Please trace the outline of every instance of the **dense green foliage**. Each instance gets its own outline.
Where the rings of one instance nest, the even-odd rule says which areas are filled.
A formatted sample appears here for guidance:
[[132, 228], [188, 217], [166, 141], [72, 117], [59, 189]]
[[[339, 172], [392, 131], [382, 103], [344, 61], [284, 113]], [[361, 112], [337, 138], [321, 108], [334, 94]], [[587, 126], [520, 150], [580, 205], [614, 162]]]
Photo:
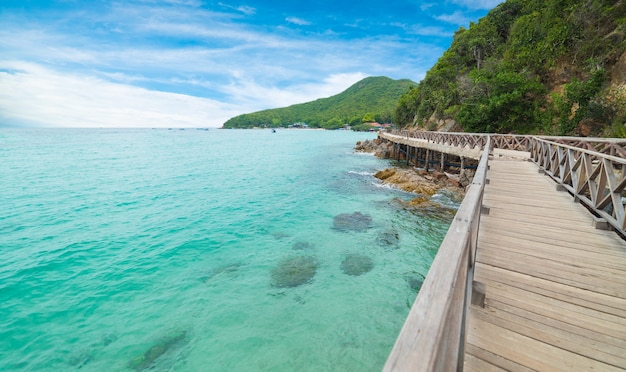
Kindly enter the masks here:
[[340, 94], [306, 103], [298, 104], [283, 108], [266, 110], [238, 116], [230, 119], [224, 124], [223, 128], [248, 128], [265, 126], [270, 127], [286, 127], [295, 123], [305, 123], [310, 127], [332, 129], [340, 128], [347, 124], [357, 126], [365, 122], [376, 121], [382, 123], [391, 121], [396, 104], [403, 93], [412, 86], [418, 85], [410, 80], [395, 80], [385, 77], [368, 77], [358, 82]]
[[393, 119], [397, 124], [427, 126], [440, 119], [454, 119], [465, 131], [534, 133], [619, 135], [625, 122], [624, 89], [609, 88], [611, 73], [626, 47], [626, 5], [623, 0], [509, 0], [494, 8], [488, 15], [467, 29], [462, 28], [456, 32], [452, 44], [416, 88], [410, 89], [400, 98]]

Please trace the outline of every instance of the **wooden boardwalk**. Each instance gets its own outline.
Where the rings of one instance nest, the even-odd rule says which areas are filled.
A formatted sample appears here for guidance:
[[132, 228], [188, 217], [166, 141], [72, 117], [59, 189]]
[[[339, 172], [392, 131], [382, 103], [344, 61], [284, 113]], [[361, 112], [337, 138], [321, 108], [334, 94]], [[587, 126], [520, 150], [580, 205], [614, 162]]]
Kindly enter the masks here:
[[557, 191], [555, 182], [548, 177], [539, 173], [535, 163], [521, 160], [501, 160], [496, 157], [489, 162], [483, 205], [489, 208], [489, 214], [483, 214], [480, 223], [474, 280], [485, 284], [486, 292], [484, 308], [473, 304], [469, 308], [465, 354], [465, 371], [495, 371], [499, 370], [522, 371], [573, 371], [586, 370], [603, 371], [626, 370], [626, 243], [613, 232], [595, 229], [592, 225], [593, 216], [566, 192]]

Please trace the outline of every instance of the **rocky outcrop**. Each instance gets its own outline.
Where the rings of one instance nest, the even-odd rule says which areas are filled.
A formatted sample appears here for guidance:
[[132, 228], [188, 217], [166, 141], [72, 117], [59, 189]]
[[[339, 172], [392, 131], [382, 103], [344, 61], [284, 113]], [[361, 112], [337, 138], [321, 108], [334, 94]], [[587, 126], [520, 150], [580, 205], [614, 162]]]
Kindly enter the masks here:
[[387, 158], [391, 157], [393, 145], [392, 143], [379, 138], [372, 140], [358, 141], [356, 144], [355, 151], [359, 152], [363, 152], [372, 153], [376, 156], [382, 158]]
[[446, 173], [436, 172], [427, 172], [424, 170], [418, 170], [411, 168], [390, 168], [377, 172], [374, 176], [379, 179], [384, 184], [391, 185], [404, 191], [418, 194], [429, 197], [435, 194], [442, 188], [449, 188], [454, 190], [454, 192], [462, 192], [459, 188], [459, 181], [452, 175], [448, 176]]

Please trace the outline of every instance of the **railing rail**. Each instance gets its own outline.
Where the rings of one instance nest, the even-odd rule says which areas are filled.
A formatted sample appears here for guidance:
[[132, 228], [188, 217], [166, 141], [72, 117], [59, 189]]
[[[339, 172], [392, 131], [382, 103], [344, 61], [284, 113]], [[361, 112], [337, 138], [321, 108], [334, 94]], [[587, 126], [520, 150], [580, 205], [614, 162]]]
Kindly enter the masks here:
[[528, 151], [530, 148], [530, 140], [533, 138], [539, 138], [557, 143], [601, 153], [607, 155], [626, 158], [626, 139], [620, 138], [565, 137], [553, 136], [539, 136], [504, 134], [468, 133], [458, 132], [438, 132], [424, 131], [392, 130], [391, 133], [409, 138], [415, 138], [452, 146], [475, 148], [483, 148], [486, 135], [491, 138], [491, 147], [508, 150]]
[[419, 293], [384, 368], [385, 371], [446, 371], [462, 369], [464, 357], [466, 311], [470, 300], [479, 223], [489, 155], [490, 139], [486, 135], [484, 149], [473, 181], [448, 230]]

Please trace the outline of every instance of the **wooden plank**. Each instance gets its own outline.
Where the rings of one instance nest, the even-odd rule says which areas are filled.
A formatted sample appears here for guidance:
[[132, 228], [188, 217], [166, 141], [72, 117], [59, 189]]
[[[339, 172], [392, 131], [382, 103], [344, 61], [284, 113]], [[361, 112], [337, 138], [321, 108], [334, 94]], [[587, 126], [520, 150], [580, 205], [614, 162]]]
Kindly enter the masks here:
[[611, 248], [622, 255], [626, 254], [626, 248], [623, 242], [618, 240], [617, 236], [612, 232], [593, 229], [580, 231], [576, 230], [568, 232], [563, 229], [558, 229], [548, 226], [544, 226], [540, 223], [519, 222], [507, 217], [491, 218], [487, 215], [481, 218], [481, 234], [499, 234], [522, 233], [532, 240], [534, 236], [548, 238], [548, 242], [556, 240], [561, 242], [582, 243], [586, 243], [593, 246], [597, 245], [600, 250]]
[[464, 361], [464, 371], [468, 371], [491, 372], [495, 372], [506, 371], [506, 370], [489, 363], [470, 354], [466, 354]]
[[[587, 232], [595, 235], [595, 229], [592, 225], [592, 218], [590, 217], [584, 221], [579, 218], [565, 219], [555, 218], [551, 216], [541, 215], [539, 211], [534, 214], [527, 214], [523, 208], [517, 211], [492, 207], [488, 217], [499, 220], [505, 220], [509, 223], [513, 223], [516, 225], [519, 223], [531, 224], [554, 227], [566, 230], [587, 231]], [[569, 213], [570, 217], [575, 213]]]
[[533, 257], [555, 261], [572, 266], [572, 267], [589, 269], [595, 272], [602, 272], [618, 279], [621, 279], [626, 282], [626, 269], [625, 262], [613, 261], [610, 256], [596, 255], [586, 251], [578, 250], [546, 245], [539, 247], [526, 244], [522, 242], [513, 242], [509, 239], [506, 244], [502, 244], [502, 239], [495, 239], [483, 238], [480, 244], [481, 249], [488, 250], [495, 254], [502, 252], [509, 252], [526, 255]]
[[[469, 342], [466, 345], [466, 355], [475, 356], [473, 357], [478, 358], [490, 364], [498, 367], [504, 370], [514, 372], [529, 372], [536, 371], [520, 364], [516, 363], [501, 356], [493, 353], [477, 346]], [[476, 370], [479, 372], [482, 370]]]
[[[596, 352], [605, 353], [617, 358], [613, 365], [626, 367], [626, 357], [624, 353], [626, 349], [626, 340], [620, 339], [598, 332], [567, 323], [555, 318], [543, 316], [497, 300], [492, 298], [489, 302], [487, 309], [500, 317], [512, 322], [520, 322], [524, 325], [529, 325], [529, 329], [538, 329], [541, 331], [550, 331], [552, 337], [556, 336], [571, 341], [575, 340], [586, 347], [593, 347], [589, 356], [592, 357]], [[550, 343], [557, 346], [558, 340]], [[534, 330], [530, 332], [535, 335], [537, 334]], [[517, 330], [518, 334], [525, 332]], [[567, 349], [573, 351], [573, 347]], [[516, 317], [513, 319], [508, 319], [511, 317]]]
[[485, 194], [484, 200], [497, 202], [502, 204], [502, 207], [506, 207], [506, 205], [513, 204], [524, 205], [530, 207], [539, 207], [544, 208], [548, 207], [557, 208], [570, 208], [567, 206], [575, 204], [572, 202], [564, 200], [559, 200], [553, 197], [545, 197], [543, 198], [539, 195], [533, 196], [529, 195], [525, 198], [518, 195], [512, 196], [493, 194]]
[[[553, 261], [534, 258], [520, 254], [498, 255], [485, 250], [479, 249], [477, 253], [477, 261], [479, 262], [530, 275], [572, 286], [626, 299], [626, 287], [623, 280], [614, 278], [601, 273], [594, 272], [590, 270], [575, 270], [570, 266]], [[519, 262], [524, 262], [524, 265], [519, 265]]]
[[521, 273], [515, 272], [484, 264], [478, 263], [475, 270], [475, 279], [486, 284], [499, 283], [518, 288], [541, 295], [613, 315], [624, 318], [626, 318], [626, 300], [611, 296], [570, 286]]
[[503, 218], [496, 219], [488, 216], [483, 216], [479, 239], [497, 239], [501, 241], [506, 241], [509, 237], [522, 239], [526, 239], [529, 246], [536, 242], [555, 245], [565, 247], [573, 247], [587, 251], [596, 254], [603, 254], [613, 256], [620, 262], [626, 261], [626, 249], [623, 243], [616, 235], [611, 232], [596, 230], [556, 228], [557, 227], [544, 226], [542, 221], [538, 224], [520, 222], [512, 224], [509, 219]]
[[[547, 252], [547, 254], [566, 255], [583, 259], [602, 265], [618, 270], [626, 271], [626, 252], [622, 252], [614, 247], [601, 246], [601, 239], [596, 243], [600, 246], [592, 246], [586, 241], [576, 242], [557, 240], [556, 239], [552, 242], [547, 242], [549, 238], [541, 239], [535, 239], [531, 241], [525, 241], [522, 234], [512, 235], [492, 234], [484, 233], [479, 238], [479, 244], [487, 244], [497, 249], [497, 248], [506, 246], [511, 249], [513, 248], [524, 253], [527, 249], [542, 252]], [[529, 234], [533, 232], [525, 232]]]
[[539, 234], [539, 231], [527, 230], [523, 231], [517, 228], [503, 224], [492, 227], [493, 223], [482, 222], [488, 219], [488, 215], [481, 218], [481, 227], [479, 233], [479, 242], [490, 234], [497, 236], [502, 238], [504, 243], [505, 237], [513, 237], [527, 240], [531, 244], [537, 243], [552, 244], [560, 246], [568, 246], [573, 248], [588, 249], [589, 251], [613, 256], [622, 261], [626, 255], [626, 251], [623, 245], [613, 237], [602, 239], [603, 232], [599, 231], [594, 239], [582, 239], [575, 235], [569, 234], [561, 234], [556, 241], [553, 235], [545, 234]]
[[582, 356], [559, 348], [495, 325], [476, 316], [476, 310], [472, 307], [469, 313], [470, 323], [469, 342], [479, 347], [493, 352], [528, 368], [543, 371], [563, 371], [586, 370], [620, 371], [621, 369]]
[[[521, 203], [513, 203], [505, 205], [500, 205], [499, 203], [495, 203], [491, 208], [499, 213], [511, 213], [523, 216], [526, 216], [534, 218], [542, 217], [544, 218], [548, 217], [564, 221], [571, 221], [591, 226], [590, 220], [592, 220], [591, 216], [586, 216], [582, 219], [576, 208], [558, 209], [548, 207], [543, 205], [531, 208], [529, 208], [525, 205]], [[486, 199], [483, 204], [490, 204]]]
[[504, 284], [492, 282], [487, 287], [486, 303], [488, 304], [491, 298], [494, 298], [501, 302], [544, 316], [553, 318], [577, 326], [610, 336], [618, 340], [622, 340], [626, 339], [626, 319], [617, 316], [552, 298]]

